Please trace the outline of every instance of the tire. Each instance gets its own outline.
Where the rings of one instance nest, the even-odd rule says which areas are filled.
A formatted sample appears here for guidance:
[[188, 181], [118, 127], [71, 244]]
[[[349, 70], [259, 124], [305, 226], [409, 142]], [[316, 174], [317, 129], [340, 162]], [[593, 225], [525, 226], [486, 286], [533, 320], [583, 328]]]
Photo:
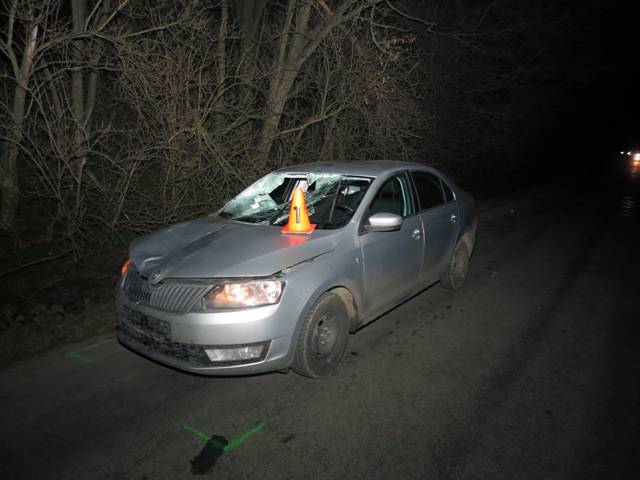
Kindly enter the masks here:
[[458, 241], [458, 242], [451, 256], [447, 270], [441, 278], [441, 284], [443, 288], [454, 291], [460, 289], [463, 285], [468, 272], [469, 262], [469, 253], [464, 241]]
[[303, 322], [298, 338], [292, 367], [298, 374], [312, 378], [316, 378], [329, 375], [335, 372], [347, 349], [349, 333], [349, 320], [347, 308], [339, 296], [326, 291], [314, 304]]

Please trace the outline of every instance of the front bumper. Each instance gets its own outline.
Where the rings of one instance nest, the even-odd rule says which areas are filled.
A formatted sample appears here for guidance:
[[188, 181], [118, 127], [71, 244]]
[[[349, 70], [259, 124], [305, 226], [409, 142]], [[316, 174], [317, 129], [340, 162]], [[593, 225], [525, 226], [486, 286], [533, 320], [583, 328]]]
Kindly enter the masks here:
[[[117, 297], [118, 329], [118, 340], [126, 347], [144, 356], [166, 365], [182, 370], [207, 375], [242, 375], [283, 369], [289, 367], [292, 359], [291, 342], [297, 316], [285, 314], [287, 308], [283, 305], [284, 295], [279, 304], [230, 311], [177, 313], [165, 311], [131, 302], [119, 287]], [[244, 345], [265, 342], [265, 350], [260, 358], [249, 360], [243, 363], [231, 362], [223, 363], [211, 362], [205, 351], [207, 348]]]

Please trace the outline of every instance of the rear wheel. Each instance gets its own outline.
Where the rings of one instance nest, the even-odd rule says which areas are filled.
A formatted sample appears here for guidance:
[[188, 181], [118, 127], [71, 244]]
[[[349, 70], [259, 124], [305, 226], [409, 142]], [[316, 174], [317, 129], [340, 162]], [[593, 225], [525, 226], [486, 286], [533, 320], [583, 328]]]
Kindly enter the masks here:
[[469, 264], [469, 253], [464, 241], [459, 241], [456, 246], [452, 254], [447, 270], [441, 279], [441, 285], [448, 290], [457, 290], [462, 287], [467, 276]]
[[313, 306], [304, 321], [299, 335], [294, 359], [292, 367], [299, 374], [313, 378], [329, 375], [335, 371], [347, 348], [349, 331], [349, 321], [347, 309], [340, 297], [335, 294], [328, 292], [322, 295]]

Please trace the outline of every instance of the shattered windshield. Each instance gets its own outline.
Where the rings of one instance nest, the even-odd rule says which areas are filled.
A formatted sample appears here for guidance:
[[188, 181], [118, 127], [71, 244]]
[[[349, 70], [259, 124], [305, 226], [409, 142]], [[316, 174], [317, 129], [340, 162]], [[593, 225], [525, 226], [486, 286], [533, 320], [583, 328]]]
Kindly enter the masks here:
[[360, 203], [370, 184], [372, 178], [347, 176], [336, 174], [315, 173], [297, 174], [276, 172], [263, 177], [227, 203], [218, 213], [220, 217], [254, 224], [283, 225], [288, 221], [290, 204], [294, 189], [299, 186], [304, 192], [311, 223], [316, 224], [318, 229], [333, 229], [342, 227], [349, 221]]

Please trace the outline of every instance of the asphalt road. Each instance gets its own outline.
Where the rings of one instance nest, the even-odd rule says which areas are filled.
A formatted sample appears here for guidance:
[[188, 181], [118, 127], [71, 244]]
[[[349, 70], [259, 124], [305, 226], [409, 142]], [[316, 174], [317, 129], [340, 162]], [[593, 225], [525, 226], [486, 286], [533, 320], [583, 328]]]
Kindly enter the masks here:
[[137, 357], [107, 336], [38, 356], [0, 371], [0, 479], [178, 479], [201, 475], [217, 479], [348, 478], [495, 478], [499, 479], [640, 478], [640, 256], [640, 196], [632, 183], [581, 182], [582, 188], [549, 188], [536, 190], [497, 202], [481, 216], [478, 244], [467, 283], [461, 292], [447, 293], [437, 285], [406, 302], [351, 337], [347, 358], [335, 376], [315, 381], [288, 372], [241, 378], [205, 378], [178, 372]]

